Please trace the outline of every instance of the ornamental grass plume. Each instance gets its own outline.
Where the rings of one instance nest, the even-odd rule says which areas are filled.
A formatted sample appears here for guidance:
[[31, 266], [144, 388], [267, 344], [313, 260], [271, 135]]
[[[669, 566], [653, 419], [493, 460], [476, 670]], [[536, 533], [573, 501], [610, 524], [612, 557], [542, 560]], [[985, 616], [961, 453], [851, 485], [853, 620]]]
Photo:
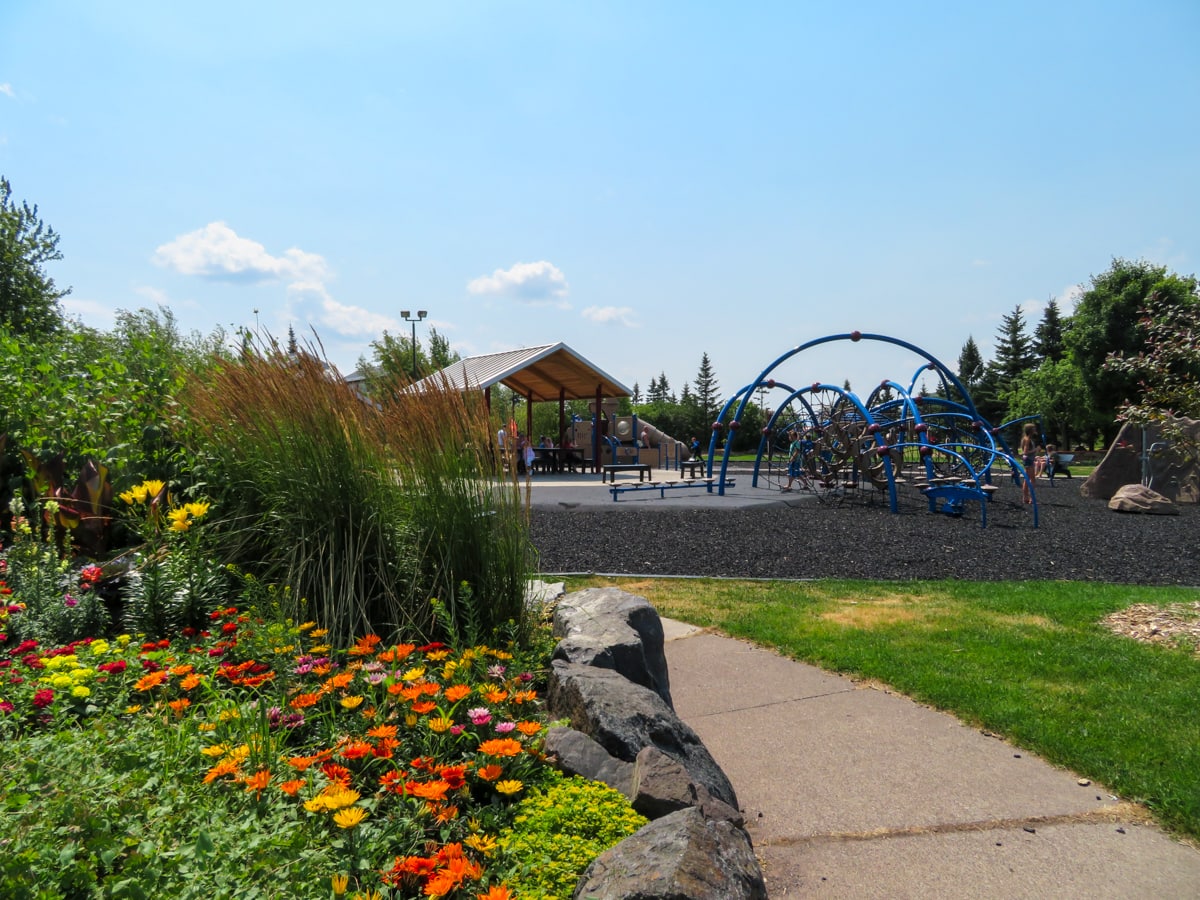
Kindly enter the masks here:
[[387, 624], [396, 634], [446, 637], [468, 645], [506, 625], [523, 636], [530, 626], [524, 604], [525, 583], [532, 568], [532, 552], [523, 513], [508, 492], [493, 489], [488, 416], [481, 392], [395, 392], [369, 403], [313, 355], [252, 351], [215, 369], [210, 378], [192, 382], [180, 399], [197, 451], [207, 456], [223, 514], [217, 532], [222, 557], [264, 579], [290, 587], [288, 615], [321, 620], [339, 644]]

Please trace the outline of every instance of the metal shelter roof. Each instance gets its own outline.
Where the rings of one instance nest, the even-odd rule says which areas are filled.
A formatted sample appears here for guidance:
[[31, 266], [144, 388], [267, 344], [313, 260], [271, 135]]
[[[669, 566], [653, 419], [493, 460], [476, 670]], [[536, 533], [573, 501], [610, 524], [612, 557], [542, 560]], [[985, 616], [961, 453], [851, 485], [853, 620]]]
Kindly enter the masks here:
[[597, 391], [606, 398], [632, 396], [631, 390], [560, 341], [555, 344], [469, 357], [417, 382], [413, 387], [418, 391], [449, 386], [462, 390], [474, 389], [483, 390], [497, 384], [502, 384], [524, 397], [535, 402], [559, 400], [561, 390], [565, 399], [595, 399]]

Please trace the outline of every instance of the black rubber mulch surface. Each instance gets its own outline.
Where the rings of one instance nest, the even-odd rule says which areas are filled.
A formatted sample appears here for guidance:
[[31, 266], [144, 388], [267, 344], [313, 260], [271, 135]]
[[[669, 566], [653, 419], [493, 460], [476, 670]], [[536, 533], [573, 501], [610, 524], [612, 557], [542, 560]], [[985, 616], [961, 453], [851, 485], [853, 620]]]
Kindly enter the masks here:
[[969, 504], [961, 517], [929, 512], [923, 499], [907, 502], [894, 514], [882, 500], [819, 504], [810, 496], [796, 499], [796, 504], [734, 509], [659, 507], [636, 508], [614, 504], [611, 510], [535, 508], [532, 513], [532, 536], [543, 573], [595, 573], [763, 578], [968, 579], [980, 581], [1041, 579], [1200, 586], [1200, 507], [1180, 504], [1178, 516], [1129, 515], [1109, 510], [1105, 501], [1080, 497], [1077, 479], [1039, 489], [1039, 528], [1032, 528], [1030, 511], [1011, 484], [1002, 488], [988, 505], [988, 525], [982, 529], [977, 504]]

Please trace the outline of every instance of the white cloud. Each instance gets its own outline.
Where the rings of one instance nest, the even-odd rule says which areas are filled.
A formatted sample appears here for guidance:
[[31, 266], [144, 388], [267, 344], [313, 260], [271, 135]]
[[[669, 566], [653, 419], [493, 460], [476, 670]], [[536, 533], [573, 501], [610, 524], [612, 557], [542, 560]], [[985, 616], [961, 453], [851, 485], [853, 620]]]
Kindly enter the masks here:
[[492, 294], [506, 296], [533, 305], [552, 305], [569, 310], [570, 305], [566, 300], [569, 290], [564, 274], [550, 262], [544, 260], [530, 263], [517, 263], [507, 270], [497, 269], [489, 276], [481, 276], [469, 282], [467, 286], [468, 292], [479, 295]]
[[115, 322], [115, 310], [110, 307], [95, 300], [83, 299], [69, 295], [60, 301], [63, 311], [69, 316], [85, 322], [90, 326], [103, 329], [111, 327]]
[[157, 247], [153, 258], [157, 264], [186, 275], [212, 280], [248, 284], [276, 281], [285, 283], [289, 303], [284, 318], [297, 321], [307, 318], [304, 309], [308, 309], [322, 326], [341, 336], [373, 338], [386, 329], [397, 329], [400, 323], [394, 318], [340, 302], [331, 295], [327, 285], [332, 276], [327, 262], [321, 255], [292, 248], [274, 256], [259, 242], [240, 236], [224, 222], [217, 221]]
[[598, 324], [619, 325], [632, 328], [638, 327], [634, 314], [634, 310], [630, 307], [621, 307], [609, 306], [603, 307], [591, 306], [581, 310], [581, 315], [588, 320]]
[[0, 84], [0, 93], [11, 98], [15, 99], [16, 95], [14, 89], [10, 83], [5, 82]]
[[254, 282], [279, 279], [294, 284], [323, 284], [329, 277], [328, 268], [323, 257], [294, 248], [288, 250], [281, 256], [272, 256], [261, 243], [240, 236], [224, 222], [213, 222], [198, 230], [181, 236], [157, 248], [154, 257], [155, 263], [187, 275], [193, 275], [209, 279]]
[[1062, 315], [1069, 315], [1073, 313], [1076, 305], [1083, 293], [1083, 287], [1079, 284], [1074, 284], [1064, 288], [1055, 298]]
[[340, 335], [370, 338], [378, 337], [384, 330], [396, 330], [400, 323], [396, 320], [388, 316], [372, 312], [361, 307], [343, 304], [326, 295], [321, 301], [322, 311], [320, 322]]

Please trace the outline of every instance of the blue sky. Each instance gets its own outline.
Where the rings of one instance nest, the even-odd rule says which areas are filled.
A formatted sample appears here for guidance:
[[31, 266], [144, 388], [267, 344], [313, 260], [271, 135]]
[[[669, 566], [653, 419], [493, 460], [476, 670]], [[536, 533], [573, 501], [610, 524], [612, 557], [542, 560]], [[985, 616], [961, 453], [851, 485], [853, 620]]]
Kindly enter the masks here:
[[[410, 335], [401, 310], [428, 309], [428, 321], [464, 355], [563, 341], [631, 387], [664, 373], [677, 392], [708, 354], [726, 397], [796, 344], [855, 329], [903, 338], [953, 365], [968, 335], [989, 355], [1000, 317], [1020, 304], [1033, 326], [1052, 297], [1069, 313], [1075, 290], [1119, 257], [1151, 260], [1184, 275], [1200, 271], [1200, 6], [1195, 0], [1073, 3], [345, 3], [164, 3], [7, 0], [0, 9], [0, 171], [60, 234], [64, 259], [50, 268], [58, 284], [74, 288], [65, 306], [89, 325], [109, 327], [114, 310], [167, 305], [186, 329], [258, 327], [277, 335], [318, 333], [330, 360], [348, 373], [382, 331]], [[796, 356], [779, 375], [793, 384], [849, 381], [864, 396], [882, 377], [906, 382], [917, 366], [910, 356], [864, 342]]]

